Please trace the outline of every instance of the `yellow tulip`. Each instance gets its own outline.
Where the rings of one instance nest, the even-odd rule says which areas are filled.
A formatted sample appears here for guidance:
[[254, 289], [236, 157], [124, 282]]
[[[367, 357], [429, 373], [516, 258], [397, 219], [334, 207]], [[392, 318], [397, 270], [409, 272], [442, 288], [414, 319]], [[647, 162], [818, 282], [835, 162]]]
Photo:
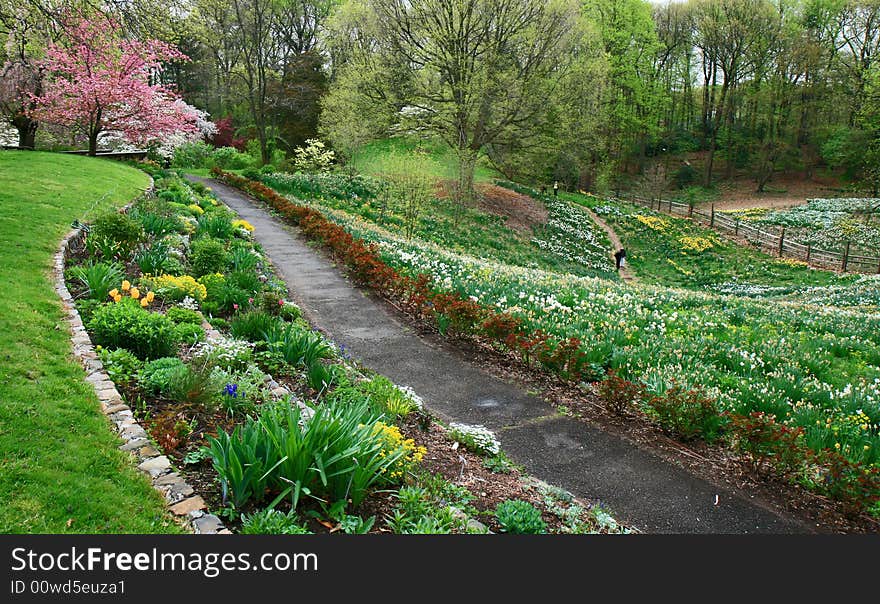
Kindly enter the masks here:
[[117, 302], [121, 301], [122, 297], [121, 295], [117, 293], [113, 298], [115, 302]]
[[148, 303], [151, 303], [153, 301], [154, 297], [154, 292], [150, 291], [149, 291], [146, 296], [145, 299], [146, 299]]
[[122, 291], [127, 291], [130, 289], [131, 285], [129, 281], [127, 280], [123, 280], [121, 287]]
[[142, 298], [140, 302], [141, 307], [146, 307], [149, 305], [149, 301], [145, 298]]
[[134, 287], [135, 288], [131, 288], [130, 293], [131, 298], [136, 299], [140, 298], [140, 293], [138, 288]]

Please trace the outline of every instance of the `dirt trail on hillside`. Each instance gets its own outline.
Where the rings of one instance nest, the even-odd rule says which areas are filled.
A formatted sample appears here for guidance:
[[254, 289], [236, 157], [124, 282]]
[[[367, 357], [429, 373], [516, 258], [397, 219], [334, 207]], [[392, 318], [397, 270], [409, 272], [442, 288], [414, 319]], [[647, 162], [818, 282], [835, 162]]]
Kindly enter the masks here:
[[[613, 253], [620, 249], [624, 249], [622, 242], [614, 230], [603, 220], [590, 209], [582, 206], [577, 206], [586, 212], [596, 224], [600, 226], [607, 234], [612, 244], [612, 259]], [[620, 276], [626, 283], [634, 283], [638, 280], [626, 264], [619, 269]]]

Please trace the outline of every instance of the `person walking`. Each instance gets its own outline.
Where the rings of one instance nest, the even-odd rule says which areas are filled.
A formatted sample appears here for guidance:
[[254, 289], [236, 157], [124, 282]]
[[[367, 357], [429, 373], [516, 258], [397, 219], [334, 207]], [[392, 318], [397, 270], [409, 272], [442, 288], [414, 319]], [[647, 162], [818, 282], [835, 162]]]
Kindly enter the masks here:
[[616, 263], [616, 270], [619, 271], [621, 267], [625, 265], [626, 254], [625, 249], [621, 248], [614, 254], [615, 259]]
[[558, 197], [559, 184], [558, 181], [554, 181], [553, 190], [554, 197]]

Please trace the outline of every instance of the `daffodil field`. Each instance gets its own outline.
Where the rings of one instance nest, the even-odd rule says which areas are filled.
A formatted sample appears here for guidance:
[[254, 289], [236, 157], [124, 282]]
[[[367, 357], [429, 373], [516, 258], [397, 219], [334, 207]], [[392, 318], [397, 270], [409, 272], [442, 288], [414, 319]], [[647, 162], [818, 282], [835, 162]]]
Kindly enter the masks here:
[[[705, 291], [648, 285], [632, 285], [595, 277], [586, 277], [518, 266], [454, 252], [430, 242], [406, 238], [339, 210], [320, 206], [319, 202], [310, 205], [358, 239], [375, 244], [380, 260], [407, 278], [429, 275], [434, 291], [451, 293], [502, 316], [513, 316], [534, 334], [546, 334], [560, 342], [577, 341], [588, 371], [581, 373], [582, 379], [599, 381], [610, 375], [639, 384], [649, 396], [674, 398], [682, 392], [703, 392], [719, 417], [729, 417], [736, 429], [755, 434], [767, 424], [750, 427], [749, 421], [768, 421], [778, 428], [776, 445], [788, 438], [812, 452], [826, 452], [835, 481], [843, 472], [835, 460], [845, 460], [857, 481], [863, 471], [876, 477], [880, 464], [880, 321], [876, 302], [848, 307], [844, 290], [851, 290], [854, 297], [863, 296], [877, 283], [866, 279], [843, 279], [816, 271], [804, 272], [823, 285], [804, 285], [788, 300], [769, 300]], [[731, 245], [647, 211], [609, 203], [595, 206], [603, 215], [662, 236], [687, 257]], [[763, 280], [793, 280], [803, 267], [773, 268], [766, 274], [755, 274], [758, 288]], [[824, 493], [822, 474], [803, 479]], [[876, 498], [876, 484], [871, 483], [860, 492]], [[814, 303], [838, 296], [841, 306]], [[764, 260], [749, 251], [751, 264]]]

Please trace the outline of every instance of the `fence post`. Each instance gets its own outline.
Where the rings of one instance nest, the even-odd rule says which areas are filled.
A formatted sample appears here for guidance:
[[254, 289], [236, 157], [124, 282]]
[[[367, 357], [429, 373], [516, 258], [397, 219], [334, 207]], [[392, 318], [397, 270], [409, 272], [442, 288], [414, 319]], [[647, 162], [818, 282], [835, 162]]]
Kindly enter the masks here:
[[785, 231], [785, 227], [783, 226], [780, 232], [780, 234], [778, 246], [778, 256], [781, 257], [783, 256], [783, 251]]
[[735, 236], [738, 236], [740, 221], [739, 219], [736, 219], [735, 224]]
[[688, 216], [689, 218], [692, 217], [693, 213], [693, 204], [691, 203], [689, 203], [688, 208]]
[[710, 227], [714, 227], [715, 215], [715, 213], [714, 202], [711, 206], [710, 223]]
[[806, 258], [806, 262], [809, 264], [811, 257], [811, 243], [808, 243], [807, 245]]
[[847, 271], [848, 259], [850, 251], [850, 241], [847, 241], [845, 247], [842, 262], [842, 271], [845, 272]]

